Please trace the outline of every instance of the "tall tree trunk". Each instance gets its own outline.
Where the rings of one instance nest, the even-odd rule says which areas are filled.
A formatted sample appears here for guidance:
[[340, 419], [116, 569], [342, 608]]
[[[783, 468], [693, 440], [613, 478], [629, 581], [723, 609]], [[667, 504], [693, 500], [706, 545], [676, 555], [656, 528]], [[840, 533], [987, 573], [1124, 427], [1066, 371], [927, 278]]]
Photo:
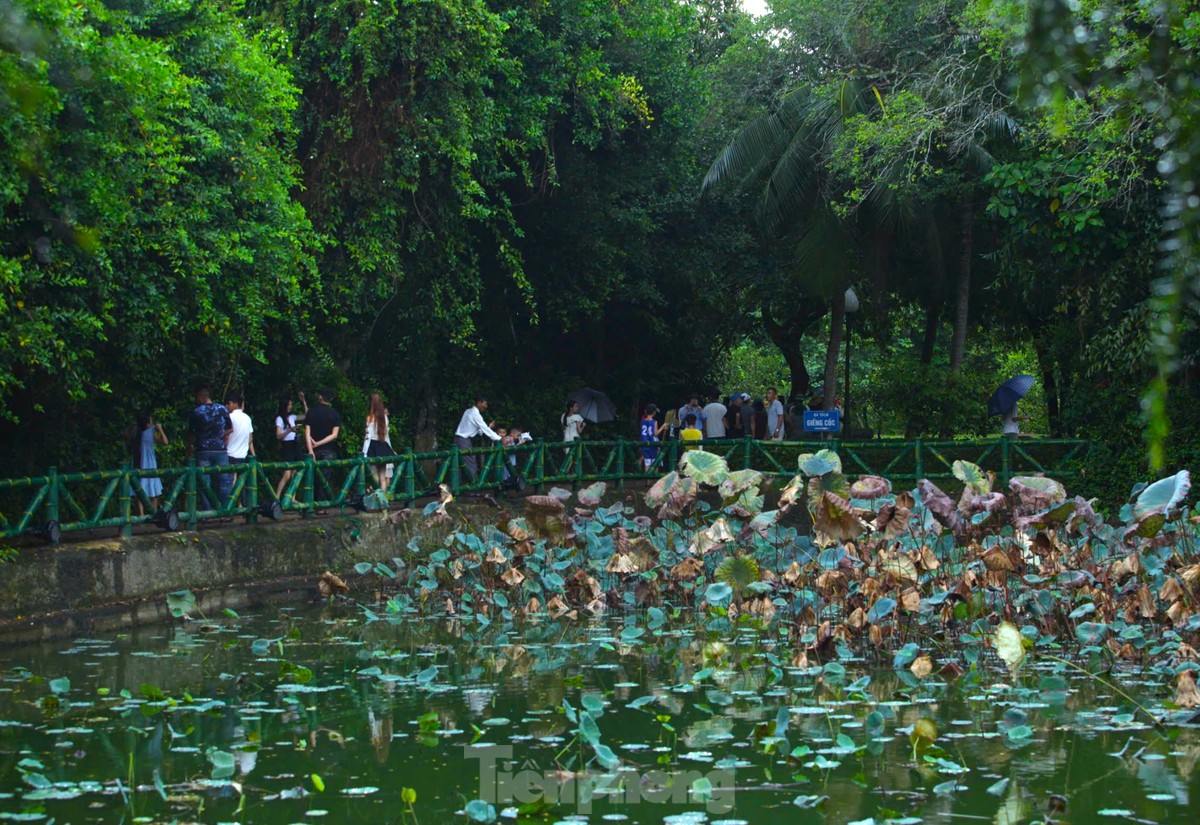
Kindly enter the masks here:
[[797, 351], [789, 351], [784, 353], [790, 376], [790, 393], [789, 398], [802, 399], [807, 396], [811, 387], [811, 378], [802, 354]]
[[425, 386], [419, 391], [414, 443], [415, 451], [420, 452], [430, 452], [437, 450], [437, 431], [439, 415], [439, 399], [438, 394], [431, 381], [422, 381]]
[[932, 363], [936, 350], [937, 333], [941, 320], [941, 307], [932, 301], [925, 309], [923, 335], [920, 353], [920, 364], [927, 366]]
[[824, 385], [823, 408], [827, 410], [833, 410], [838, 393], [838, 370], [845, 317], [845, 292], [839, 289], [832, 301], [830, 337], [827, 350], [824, 371]]
[[1047, 348], [1043, 345], [1038, 343], [1035, 337], [1034, 347], [1037, 354], [1042, 380], [1044, 394], [1046, 400], [1049, 430], [1052, 437], [1062, 437], [1063, 432], [1061, 416], [1061, 401], [1059, 395], [1054, 360]]
[[970, 293], [973, 252], [973, 201], [969, 194], [963, 201], [962, 247], [958, 281], [956, 288], [954, 316], [954, 327], [950, 355], [950, 371], [955, 374], [961, 367], [965, 355]]
[[806, 395], [811, 387], [811, 377], [803, 358], [801, 343], [804, 333], [813, 323], [824, 315], [824, 308], [815, 302], [811, 305], [804, 306], [791, 317], [781, 321], [775, 318], [769, 302], [764, 302], [761, 308], [764, 331], [783, 356], [789, 370], [791, 383], [790, 387], [791, 397]]

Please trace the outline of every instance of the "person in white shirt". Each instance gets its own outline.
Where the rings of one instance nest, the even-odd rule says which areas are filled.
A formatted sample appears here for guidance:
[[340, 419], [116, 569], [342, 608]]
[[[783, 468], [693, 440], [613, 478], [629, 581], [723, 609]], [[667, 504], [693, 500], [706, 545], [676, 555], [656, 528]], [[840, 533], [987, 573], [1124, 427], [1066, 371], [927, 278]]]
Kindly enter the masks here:
[[563, 428], [563, 441], [569, 443], [575, 441], [582, 433], [586, 426], [585, 420], [579, 413], [579, 403], [570, 399], [567, 403], [566, 411], [560, 418], [560, 422]]
[[[485, 423], [482, 413], [488, 409], [488, 399], [481, 395], [476, 397], [474, 405], [466, 409], [463, 414], [455, 433], [454, 440], [455, 445], [461, 450], [468, 451], [474, 448], [474, 439], [482, 435], [487, 437], [493, 442], [500, 442], [500, 436], [494, 432], [492, 424]], [[477, 455], [469, 454], [464, 456], [469, 481], [474, 482], [478, 476], [479, 461]]]
[[705, 417], [705, 435], [707, 439], [722, 439], [726, 437], [725, 418], [728, 411], [727, 407], [718, 400], [715, 400], [703, 407], [703, 413]]
[[766, 400], [767, 428], [766, 438], [773, 440], [782, 440], [784, 431], [784, 410], [776, 389], [772, 387], [767, 390]]
[[226, 448], [231, 464], [244, 463], [248, 456], [255, 455], [253, 440], [253, 434], [254, 430], [252, 421], [244, 410], [244, 398], [240, 392], [231, 392], [226, 403], [232, 425], [232, 431], [226, 443]]
[[1003, 437], [1008, 438], [1015, 439], [1020, 437], [1020, 421], [1028, 420], [1028, 416], [1019, 414], [1017, 403], [1014, 403], [1011, 409], [1004, 413], [1002, 420], [1003, 432]]
[[[230, 465], [236, 465], [245, 463], [248, 457], [255, 455], [253, 439], [254, 428], [251, 418], [244, 412], [244, 397], [241, 392], [236, 391], [229, 393], [226, 406], [228, 410], [232, 428], [231, 432], [226, 442], [226, 449]], [[245, 491], [243, 491], [242, 501], [243, 505], [245, 501]], [[237, 484], [237, 478], [235, 474], [233, 483]]]

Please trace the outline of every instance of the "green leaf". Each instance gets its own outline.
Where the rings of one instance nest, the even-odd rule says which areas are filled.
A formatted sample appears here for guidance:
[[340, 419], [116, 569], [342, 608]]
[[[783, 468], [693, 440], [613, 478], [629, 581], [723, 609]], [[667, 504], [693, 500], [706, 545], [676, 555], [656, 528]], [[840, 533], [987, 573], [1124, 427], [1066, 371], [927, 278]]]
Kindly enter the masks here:
[[692, 450], [685, 453], [681, 461], [680, 470], [684, 475], [693, 479], [698, 483], [707, 486], [714, 487], [719, 485], [729, 477], [729, 469], [725, 459], [715, 454], [702, 450]]
[[833, 473], [842, 474], [842, 463], [837, 453], [828, 449], [824, 449], [812, 454], [801, 454], [798, 458], [798, 468], [805, 475], [809, 477], [818, 477]]
[[478, 799], [470, 802], [465, 806], [464, 811], [468, 818], [474, 822], [485, 823], [489, 823], [494, 822], [497, 818], [497, 813], [495, 808], [492, 804], [488, 803], [483, 800]]
[[168, 593], [166, 597], [168, 607], [172, 615], [176, 618], [181, 618], [188, 615], [195, 609], [196, 603], [195, 595], [189, 590], [182, 590]]
[[704, 598], [710, 605], [719, 606], [725, 606], [729, 601], [733, 594], [733, 589], [729, 584], [722, 582], [716, 582], [707, 587]]
[[1190, 490], [1190, 473], [1186, 470], [1181, 470], [1173, 476], [1162, 479], [1148, 486], [1140, 493], [1133, 506], [1133, 518], [1139, 522], [1152, 515], [1165, 515], [1180, 504], [1187, 496]]
[[991, 492], [991, 483], [986, 473], [976, 464], [961, 460], [954, 460], [952, 467], [952, 471], [955, 477], [969, 487], [974, 495], [984, 495]]

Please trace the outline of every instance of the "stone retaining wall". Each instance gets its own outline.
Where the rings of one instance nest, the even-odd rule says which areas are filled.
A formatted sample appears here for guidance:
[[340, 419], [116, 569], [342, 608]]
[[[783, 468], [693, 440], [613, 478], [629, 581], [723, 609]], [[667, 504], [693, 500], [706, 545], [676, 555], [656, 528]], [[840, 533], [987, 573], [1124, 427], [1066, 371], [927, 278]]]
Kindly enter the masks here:
[[[358, 561], [384, 561], [393, 554], [385, 543], [354, 542], [351, 533], [356, 525], [338, 518], [318, 521], [256, 526], [231, 526], [225, 529], [139, 536], [63, 546], [22, 549], [19, 559], [0, 566], [0, 643], [32, 642], [170, 620], [164, 594], [188, 588], [196, 594], [199, 611], [209, 614], [274, 600], [317, 598], [317, 583], [323, 570], [344, 571]], [[363, 528], [380, 515], [356, 516]]]

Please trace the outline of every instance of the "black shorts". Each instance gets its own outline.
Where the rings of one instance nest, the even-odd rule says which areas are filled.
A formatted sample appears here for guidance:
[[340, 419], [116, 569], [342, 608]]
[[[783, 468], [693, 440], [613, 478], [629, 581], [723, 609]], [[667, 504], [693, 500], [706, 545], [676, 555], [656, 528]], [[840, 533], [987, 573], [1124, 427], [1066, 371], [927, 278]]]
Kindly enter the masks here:
[[300, 443], [298, 439], [294, 440], [282, 442], [282, 460], [289, 462], [294, 462], [303, 460], [303, 455]]

